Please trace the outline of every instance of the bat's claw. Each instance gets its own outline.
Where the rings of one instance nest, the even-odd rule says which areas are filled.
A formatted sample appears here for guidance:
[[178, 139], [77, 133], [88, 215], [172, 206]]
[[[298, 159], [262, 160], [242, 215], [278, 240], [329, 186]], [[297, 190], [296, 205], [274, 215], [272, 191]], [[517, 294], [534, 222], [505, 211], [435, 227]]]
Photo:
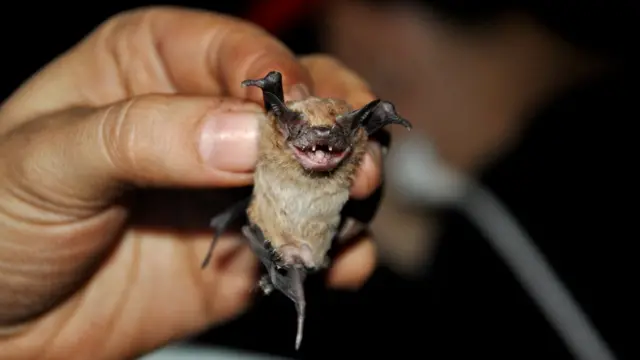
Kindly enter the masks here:
[[265, 82], [262, 78], [261, 80], [245, 80], [241, 83], [241, 87], [255, 86], [261, 88], [262, 90], [265, 86]]
[[263, 275], [260, 279], [258, 284], [262, 291], [264, 295], [270, 295], [275, 288], [274, 287], [270, 280], [268, 275]]

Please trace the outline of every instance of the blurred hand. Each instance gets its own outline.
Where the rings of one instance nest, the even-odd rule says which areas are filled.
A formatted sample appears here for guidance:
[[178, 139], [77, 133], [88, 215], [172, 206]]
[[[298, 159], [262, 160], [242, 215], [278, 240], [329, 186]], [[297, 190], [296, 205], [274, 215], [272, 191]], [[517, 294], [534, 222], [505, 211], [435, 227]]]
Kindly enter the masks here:
[[[213, 232], [205, 226], [216, 210], [200, 195], [193, 200], [172, 189], [205, 189], [249, 186], [256, 157], [257, 122], [264, 120], [259, 89], [239, 87], [242, 80], [262, 77], [270, 70], [282, 71], [288, 100], [306, 93], [343, 98], [360, 107], [374, 98], [361, 79], [332, 59], [320, 55], [298, 59], [278, 41], [249, 23], [216, 14], [172, 8], [155, 8], [129, 12], [110, 19], [78, 45], [49, 64], [16, 91], [0, 110], [0, 351], [3, 359], [118, 359], [134, 357], [237, 315], [248, 306], [257, 280], [257, 262], [242, 239], [230, 235], [220, 240], [209, 268], [199, 269]], [[375, 267], [372, 242], [361, 241], [337, 259], [328, 277], [332, 286], [358, 287]], [[380, 184], [380, 151], [373, 146], [352, 189], [353, 197], [365, 197]], [[213, 199], [218, 206], [223, 197]]]

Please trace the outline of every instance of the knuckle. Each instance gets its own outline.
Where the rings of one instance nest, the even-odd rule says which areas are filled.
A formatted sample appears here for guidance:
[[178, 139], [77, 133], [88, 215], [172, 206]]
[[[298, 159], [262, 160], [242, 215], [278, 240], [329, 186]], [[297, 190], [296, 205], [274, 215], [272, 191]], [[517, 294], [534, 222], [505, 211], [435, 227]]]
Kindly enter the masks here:
[[356, 72], [347, 66], [342, 60], [327, 54], [313, 54], [303, 57], [300, 61], [315, 71], [322, 73], [331, 72], [338, 76], [346, 78], [351, 82], [359, 83], [364, 86], [366, 84], [363, 78], [359, 76]]
[[311, 73], [314, 78], [320, 80], [326, 84], [330, 84], [334, 88], [340, 90], [341, 94], [349, 98], [348, 100], [354, 105], [359, 105], [364, 104], [371, 100], [374, 96], [370, 86], [366, 80], [340, 60], [330, 55], [324, 54], [313, 54], [301, 58], [300, 61]]
[[122, 103], [109, 106], [104, 112], [99, 122], [99, 136], [101, 145], [102, 155], [109, 164], [115, 169], [136, 167], [137, 163], [135, 147], [136, 139], [138, 130], [135, 121], [131, 121], [132, 113], [135, 113], [139, 99], [135, 98]]
[[306, 75], [304, 70], [298, 62], [294, 54], [280, 41], [269, 34], [257, 33], [253, 31], [234, 31], [225, 38], [222, 54], [228, 55], [228, 59], [233, 61], [235, 70], [234, 72], [244, 80], [248, 77], [263, 77], [268, 71], [275, 70], [280, 71], [283, 75], [283, 83], [288, 84], [298, 82], [305, 79]]
[[332, 68], [346, 68], [342, 61], [335, 57], [327, 54], [317, 53], [301, 57], [301, 62], [314, 66]]
[[153, 27], [153, 22], [158, 22], [162, 23], [168, 21], [172, 16], [193, 12], [188, 10], [170, 6], [143, 6], [137, 8], [129, 9], [118, 13], [105, 20], [95, 31], [96, 35], [95, 37], [100, 46], [104, 46], [108, 50], [115, 52], [124, 46], [126, 47], [130, 41], [134, 41], [144, 38], [153, 32], [149, 29]]
[[141, 8], [122, 12], [107, 20], [100, 28], [92, 40], [97, 48], [101, 49], [113, 64], [126, 97], [139, 93], [148, 92], [157, 86], [171, 88], [173, 86], [157, 79], [164, 79], [168, 76], [163, 72], [165, 67], [157, 65], [159, 59], [157, 53], [149, 50], [149, 44], [155, 42], [150, 38], [153, 31], [150, 31], [151, 24], [165, 9], [157, 7]]
[[[126, 178], [134, 173], [139, 177], [150, 176], [159, 169], [175, 149], [175, 140], [167, 138], [167, 134], [180, 138], [185, 135], [180, 130], [172, 125], [177, 123], [171, 121], [176, 111], [182, 113], [191, 118], [190, 112], [183, 113], [184, 109], [189, 109], [189, 106], [170, 101], [166, 96], [150, 94], [135, 97], [121, 103], [110, 106], [105, 110], [99, 122], [100, 140], [103, 155], [114, 171]], [[197, 111], [192, 112], [200, 114], [200, 106]]]
[[120, 12], [110, 17], [98, 26], [95, 32], [98, 34], [98, 38], [104, 38], [109, 40], [113, 39], [113, 34], [118, 32], [124, 26], [133, 23], [137, 23], [149, 13], [155, 11], [155, 9], [141, 8], [134, 9], [131, 9]]
[[133, 22], [139, 22], [149, 17], [153, 17], [177, 11], [180, 8], [162, 5], [151, 5], [149, 6], [142, 6], [121, 11], [110, 17], [102, 24], [100, 28], [108, 27], [109, 25]]

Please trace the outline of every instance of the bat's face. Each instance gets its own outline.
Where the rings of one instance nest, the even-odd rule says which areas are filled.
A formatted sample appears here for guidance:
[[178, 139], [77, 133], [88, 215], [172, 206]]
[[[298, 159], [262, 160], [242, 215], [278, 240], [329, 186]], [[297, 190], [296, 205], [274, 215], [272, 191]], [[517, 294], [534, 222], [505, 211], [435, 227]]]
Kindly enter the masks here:
[[309, 171], [331, 171], [340, 165], [351, 153], [356, 141], [364, 141], [367, 137], [359, 137], [359, 130], [370, 134], [389, 124], [400, 124], [410, 129], [412, 124], [398, 116], [393, 105], [386, 101], [374, 100], [357, 110], [353, 110], [345, 101], [335, 99], [310, 97], [304, 100], [290, 102], [286, 104], [276, 95], [268, 91], [263, 91], [266, 107], [270, 109], [283, 136], [287, 146], [301, 165]]
[[344, 133], [343, 129], [338, 126], [312, 126], [304, 124], [297, 128], [292, 137], [287, 141], [289, 146], [297, 160], [305, 169], [313, 171], [329, 171], [337, 167], [349, 153], [351, 148], [350, 137]]
[[347, 103], [340, 100], [313, 98], [303, 100], [287, 104], [288, 119], [286, 113], [283, 120], [278, 123], [283, 134], [286, 144], [295, 158], [306, 170], [322, 172], [330, 171], [338, 167], [351, 152], [355, 135], [354, 130], [343, 121], [351, 109]]

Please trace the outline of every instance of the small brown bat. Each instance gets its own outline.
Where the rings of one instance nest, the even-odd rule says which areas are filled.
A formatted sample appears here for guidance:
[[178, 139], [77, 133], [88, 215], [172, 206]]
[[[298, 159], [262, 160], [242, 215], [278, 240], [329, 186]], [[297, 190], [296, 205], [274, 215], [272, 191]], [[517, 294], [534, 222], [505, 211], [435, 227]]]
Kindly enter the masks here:
[[300, 347], [305, 313], [304, 281], [308, 273], [325, 268], [329, 265], [328, 253], [344, 221], [351, 185], [365, 153], [368, 137], [389, 124], [400, 124], [411, 130], [411, 124], [397, 114], [393, 105], [387, 101], [375, 100], [355, 111], [344, 100], [313, 97], [284, 103], [282, 77], [279, 72], [271, 71], [263, 79], [242, 81], [241, 86], [255, 86], [262, 89], [267, 118], [260, 126], [258, 161], [255, 170], [252, 196], [239, 202], [213, 219], [210, 224], [216, 231], [202, 267], [207, 265], [219, 236], [239, 216], [245, 215], [248, 220], [242, 231], [253, 251], [267, 269], [259, 284], [266, 295], [276, 288], [295, 303], [298, 316], [298, 329], [296, 339], [296, 349]]

